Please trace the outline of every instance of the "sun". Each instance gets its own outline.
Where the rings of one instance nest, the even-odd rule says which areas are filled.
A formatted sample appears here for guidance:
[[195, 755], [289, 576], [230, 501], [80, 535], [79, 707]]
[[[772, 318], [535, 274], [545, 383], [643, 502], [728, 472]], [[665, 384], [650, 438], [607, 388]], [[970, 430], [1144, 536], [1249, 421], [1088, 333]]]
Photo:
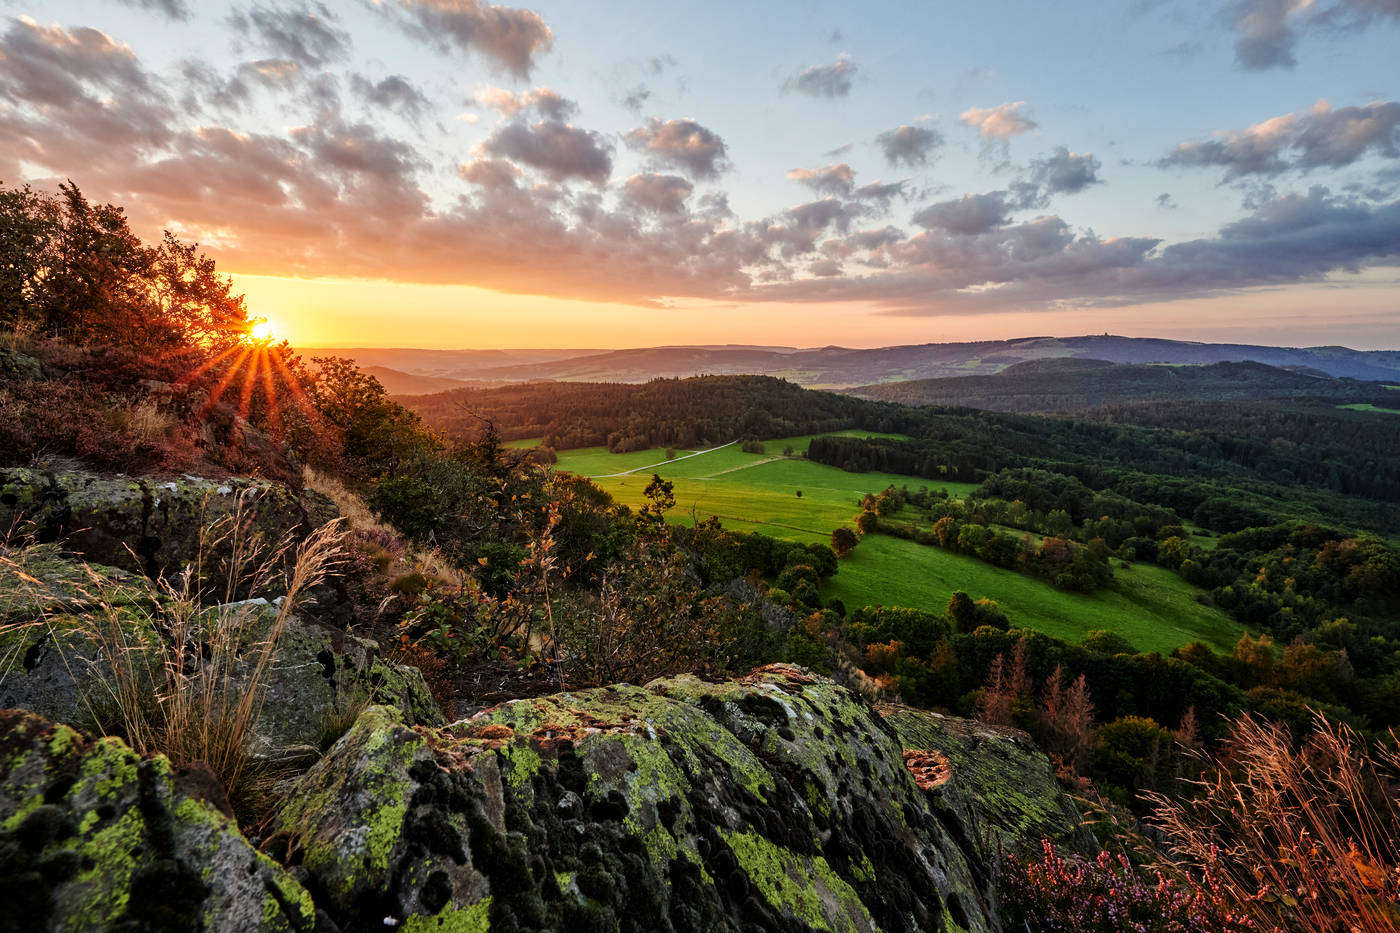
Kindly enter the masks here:
[[262, 320], [255, 323], [251, 328], [249, 332], [249, 339], [255, 342], [269, 342], [276, 338], [276, 329], [270, 321]]

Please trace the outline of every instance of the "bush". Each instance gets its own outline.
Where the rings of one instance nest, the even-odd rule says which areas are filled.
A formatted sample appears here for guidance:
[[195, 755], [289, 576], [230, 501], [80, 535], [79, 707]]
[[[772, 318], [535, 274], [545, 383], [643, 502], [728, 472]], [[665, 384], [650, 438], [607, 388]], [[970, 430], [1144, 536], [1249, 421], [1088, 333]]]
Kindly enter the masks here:
[[1197, 883], [1185, 876], [1151, 872], [1135, 867], [1125, 856], [1101, 852], [1095, 860], [1061, 856], [1047, 840], [1038, 859], [1011, 857], [1004, 861], [999, 874], [1001, 902], [1006, 928], [1041, 933], [1193, 933], [1244, 933], [1259, 930], [1248, 918], [1230, 906], [1225, 892], [1212, 882]]

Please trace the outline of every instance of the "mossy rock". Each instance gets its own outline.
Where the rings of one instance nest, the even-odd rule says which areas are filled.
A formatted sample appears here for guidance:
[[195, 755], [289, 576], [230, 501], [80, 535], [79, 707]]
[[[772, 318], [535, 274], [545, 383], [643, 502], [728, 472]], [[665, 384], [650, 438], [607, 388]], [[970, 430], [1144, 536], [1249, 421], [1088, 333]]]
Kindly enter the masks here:
[[[96, 730], [112, 716], [110, 654], [102, 647], [119, 641], [137, 673], [151, 682], [165, 654], [160, 639], [169, 636], [158, 625], [157, 598], [151, 588], [121, 570], [74, 563], [48, 545], [27, 549], [19, 566], [0, 563], [0, 694], [0, 706], [27, 709], [53, 720]], [[301, 755], [312, 757], [368, 704], [396, 705], [415, 724], [440, 725], [445, 721], [418, 669], [394, 664], [379, 656], [376, 644], [294, 614], [288, 618], [265, 673], [261, 713], [253, 729], [254, 753], [273, 758]], [[250, 672], [277, 617], [277, 604], [259, 599], [207, 608], [212, 618], [243, 628], [240, 669], [235, 672], [235, 685]]]
[[[278, 824], [320, 904], [346, 929], [369, 928], [389, 918], [409, 929], [586, 930], [996, 931], [992, 857], [973, 806], [949, 807], [916, 781], [892, 719], [830, 681], [791, 666], [771, 666], [741, 679], [718, 684], [685, 677], [510, 702], [443, 729], [411, 728], [397, 710], [372, 707], [294, 789]], [[990, 744], [984, 752], [999, 759], [990, 772], [1014, 780], [1017, 768], [1045, 799], [1038, 820], [1019, 812], [1006, 819], [1032, 833], [1062, 829], [1053, 812], [1070, 821], [1068, 803], [1039, 781], [1050, 773], [1045, 759], [1031, 748]], [[928, 745], [941, 723], [930, 718], [917, 738]]]
[[0, 376], [10, 379], [25, 380], [36, 380], [43, 377], [43, 367], [38, 359], [13, 349], [0, 348]]
[[1097, 846], [1080, 813], [1055, 779], [1049, 760], [1023, 731], [891, 704], [879, 706], [879, 712], [894, 727], [905, 749], [936, 752], [946, 759], [949, 778], [928, 791], [937, 809], [950, 815], [955, 824], [976, 827], [978, 832], [967, 841], [978, 849], [983, 863], [1002, 853], [1028, 846], [1035, 852], [1043, 839], [1070, 850], [1086, 854]]
[[0, 718], [0, 930], [70, 931], [185, 930], [311, 931], [316, 924], [315, 907], [308, 893], [288, 872], [247, 843], [230, 817], [213, 776], [201, 769], [176, 774], [164, 757], [143, 759], [117, 739], [92, 740], [71, 729], [21, 711], [2, 710]]
[[220, 480], [183, 475], [163, 478], [102, 474], [78, 470], [48, 471], [17, 467], [0, 469], [0, 526], [18, 528], [44, 542], [58, 541], [89, 561], [155, 576], [173, 576], [200, 557], [207, 568], [216, 566], [221, 554], [209, 542], [205, 529], [228, 521], [241, 512], [245, 539], [257, 537], [271, 545], [299, 536], [335, 514], [325, 498], [275, 482], [243, 478]]

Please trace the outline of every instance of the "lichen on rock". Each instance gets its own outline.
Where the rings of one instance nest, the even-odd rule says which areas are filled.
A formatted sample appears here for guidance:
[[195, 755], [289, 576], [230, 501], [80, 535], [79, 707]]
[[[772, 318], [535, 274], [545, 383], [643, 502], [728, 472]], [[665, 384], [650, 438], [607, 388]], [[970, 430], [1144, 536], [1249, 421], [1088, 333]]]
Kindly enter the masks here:
[[308, 893], [285, 869], [251, 847], [232, 820], [192, 789], [202, 784], [174, 771], [163, 756], [143, 760], [117, 739], [90, 740], [72, 729], [17, 710], [0, 710], [0, 904], [19, 929], [66, 931], [145, 929], [311, 931], [315, 924], [315, 907]]
[[[120, 650], [128, 669], [154, 684], [158, 666], [171, 657], [168, 628], [160, 624], [159, 593], [120, 569], [78, 563], [62, 555], [53, 544], [27, 549], [22, 562], [0, 563], [0, 675], [0, 707], [23, 708], [57, 721], [96, 729], [113, 716], [109, 707], [114, 688], [109, 652]], [[418, 669], [393, 663], [379, 655], [376, 644], [294, 613], [289, 615], [262, 678], [261, 710], [252, 730], [253, 754], [273, 758], [317, 753], [331, 727], [374, 702], [399, 707], [413, 724], [440, 725], [445, 721]], [[279, 605], [263, 598], [204, 608], [209, 624], [241, 629], [240, 657], [229, 684], [232, 691], [244, 689], [276, 618]]]
[[1019, 809], [1005, 823], [1069, 837], [1077, 819], [1051, 782], [1046, 759], [1028, 747], [988, 741], [974, 754], [956, 722], [873, 708], [831, 681], [779, 664], [735, 681], [711, 684], [690, 676], [513, 701], [443, 729], [413, 728], [394, 710], [372, 707], [295, 788], [278, 824], [323, 908], [349, 928], [388, 917], [410, 929], [440, 929], [799, 930], [996, 930], [995, 893], [978, 809], [964, 803], [954, 806], [918, 784], [906, 763], [900, 729], [917, 726], [922, 749], [937, 746], [954, 774], [968, 754], [997, 758], [987, 772], [1015, 780], [1024, 798], [1005, 794], [997, 804]]
[[257, 536], [272, 544], [308, 531], [334, 511], [323, 496], [271, 481], [245, 478], [215, 479], [183, 475], [167, 477], [134, 477], [77, 470], [44, 470], [22, 467], [0, 468], [0, 527], [17, 528], [44, 542], [63, 541], [66, 547], [93, 562], [152, 575], [174, 575], [203, 554], [204, 564], [213, 566], [216, 555], [209, 543], [208, 528], [238, 516], [245, 536]]

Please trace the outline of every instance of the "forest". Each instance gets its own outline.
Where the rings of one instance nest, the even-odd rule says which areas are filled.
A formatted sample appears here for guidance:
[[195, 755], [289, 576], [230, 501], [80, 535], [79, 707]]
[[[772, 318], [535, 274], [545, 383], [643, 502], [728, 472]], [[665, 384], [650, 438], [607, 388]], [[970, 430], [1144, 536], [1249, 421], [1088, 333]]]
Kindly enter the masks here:
[[656, 379], [642, 384], [571, 382], [538, 382], [492, 389], [463, 389], [430, 395], [404, 397], [401, 402], [420, 414], [428, 425], [451, 434], [471, 436], [488, 420], [504, 439], [542, 438], [545, 447], [560, 449], [605, 445], [615, 453], [655, 447], [689, 448], [747, 438], [763, 439], [859, 427], [880, 430], [895, 414], [892, 406], [879, 406], [831, 393], [816, 393], [769, 376], [715, 376], [680, 379]]

